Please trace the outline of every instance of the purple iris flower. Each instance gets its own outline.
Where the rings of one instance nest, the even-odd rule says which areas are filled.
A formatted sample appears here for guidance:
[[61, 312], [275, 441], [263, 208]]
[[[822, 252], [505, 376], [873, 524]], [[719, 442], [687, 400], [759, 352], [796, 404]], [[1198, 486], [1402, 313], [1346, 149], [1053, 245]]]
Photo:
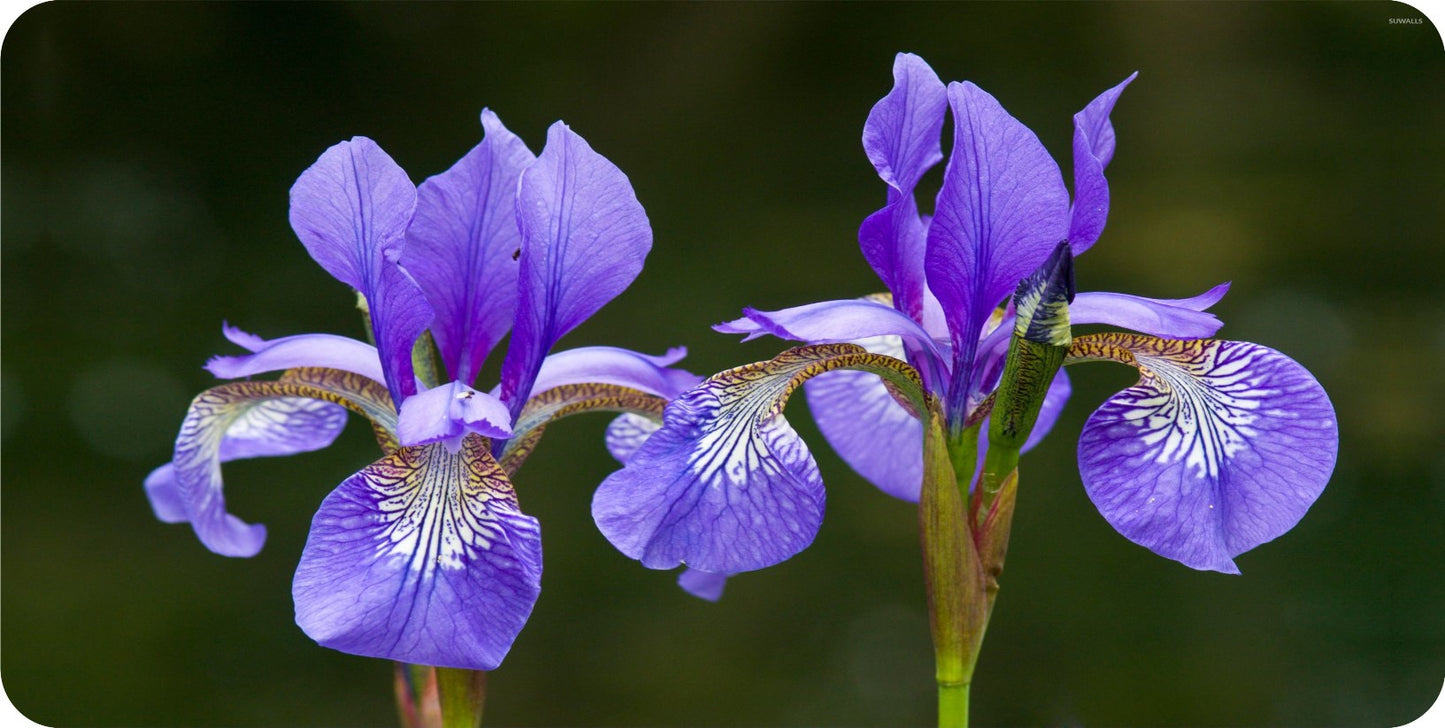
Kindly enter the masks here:
[[[178, 437], [173, 460], [148, 476], [145, 487], [158, 517], [169, 522], [189, 522], [206, 548], [227, 556], [252, 556], [262, 547], [266, 530], [226, 512], [219, 463], [238, 458], [290, 454], [326, 447], [338, 436], [348, 409], [367, 417], [386, 455], [341, 483], [319, 506], [293, 584], [297, 623], [315, 641], [341, 651], [423, 665], [488, 670], [500, 664], [538, 599], [542, 564], [539, 523], [521, 511], [510, 478], [552, 419], [581, 411], [612, 410], [659, 417], [665, 399], [697, 383], [698, 377], [670, 367], [686, 353], [677, 348], [661, 358], [610, 347], [585, 347], [547, 355], [557, 341], [625, 289], [640, 272], [652, 241], [649, 222], [625, 175], [560, 121], [549, 129], [545, 149], [537, 157], [489, 110], [481, 112], [484, 139], [451, 168], [417, 186], [377, 144], [361, 136], [329, 148], [291, 189], [291, 225], [316, 262], [361, 295], [375, 345], [330, 334], [307, 334], [268, 341], [226, 326], [226, 336], [250, 354], [212, 358], [207, 369], [225, 380], [283, 370], [280, 380], [231, 382], [208, 390], [193, 400]], [[489, 392], [473, 389], [484, 361], [510, 330], [499, 386]]]
[[[812, 455], [781, 414], [788, 396], [804, 381], [809, 406], [824, 437], [855, 470], [889, 495], [917, 502], [923, 473], [922, 401], [936, 401], [952, 438], [986, 418], [1015, 326], [1011, 293], [1057, 249], [1083, 254], [1100, 238], [1110, 205], [1105, 170], [1116, 148], [1110, 112], [1132, 76], [1098, 96], [1074, 116], [1072, 200], [1060, 170], [1035, 135], [984, 91], [969, 82], [944, 85], [921, 57], [900, 53], [893, 66], [894, 88], [872, 108], [863, 131], [864, 150], [887, 187], [886, 205], [861, 223], [859, 247], [889, 292], [862, 299], [829, 301], [769, 312], [745, 309], [745, 317], [716, 327], [719, 331], [829, 345], [854, 344], [910, 368], [926, 393], [909, 403], [906, 381], [856, 369], [857, 349], [798, 348], [772, 360], [717, 374], [669, 404], [662, 427], [595, 494], [592, 512], [601, 530], [623, 553], [652, 568], [690, 567], [680, 583], [691, 592], [716, 599], [724, 576], [780, 563], [811, 543], [823, 517], [825, 492]], [[1088, 419], [1078, 448], [1083, 485], [1105, 519], [1135, 543], [1195, 568], [1238, 573], [1233, 557], [1290, 530], [1321, 492], [1333, 468], [1337, 442], [1336, 418], [1323, 389], [1303, 367], [1276, 351], [1251, 343], [1210, 340], [1221, 323], [1206, 311], [1228, 291], [1225, 283], [1191, 298], [1162, 300], [1115, 293], [1078, 293], [1066, 309], [1073, 324], [1108, 324], [1141, 333], [1076, 337], [1066, 363], [1108, 359], [1138, 367], [1140, 382], [1110, 399]], [[940, 137], [947, 113], [954, 120], [951, 150], [931, 215], [920, 212], [914, 193], [921, 177], [944, 158]], [[1045, 437], [1070, 395], [1069, 379], [1059, 368], [1023, 450]]]

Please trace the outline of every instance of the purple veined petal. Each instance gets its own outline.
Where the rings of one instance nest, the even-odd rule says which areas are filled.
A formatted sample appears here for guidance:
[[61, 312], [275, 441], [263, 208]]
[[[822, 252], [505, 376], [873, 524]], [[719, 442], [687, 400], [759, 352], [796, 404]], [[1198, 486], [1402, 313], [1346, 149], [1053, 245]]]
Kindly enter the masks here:
[[[922, 424], [895, 400], [877, 375], [855, 370], [837, 370], [820, 375], [803, 384], [808, 406], [819, 429], [837, 454], [860, 475], [889, 496], [916, 503], [920, 496], [922, 473]], [[853, 341], [874, 353], [903, 358], [902, 341], [896, 335]]]
[[927, 225], [919, 213], [911, 191], [906, 196], [890, 188], [888, 204], [865, 219], [859, 229], [859, 244], [864, 256], [893, 295], [894, 306], [914, 320], [922, 320], [927, 288], [924, 261], [926, 247]]
[[661, 427], [662, 423], [635, 413], [628, 412], [620, 415], [611, 422], [605, 432], [605, 444], [610, 454], [624, 466], [644, 442]]
[[820, 473], [805, 444], [782, 416], [782, 404], [791, 389], [795, 368], [777, 365], [775, 361], [724, 372], [676, 398], [665, 410], [663, 427], [646, 440], [623, 469], [609, 476], [596, 490], [592, 508], [594, 519], [605, 537], [624, 554], [653, 569], [670, 569], [683, 564], [704, 571], [730, 573], [759, 569], [787, 559], [811, 543], [822, 521], [825, 499]]
[[698, 384], [702, 378], [687, 371], [669, 367], [685, 357], [687, 352], [686, 347], [673, 347], [661, 356], [653, 356], [621, 348], [600, 346], [574, 348], [549, 355], [544, 359], [531, 389], [533, 396], [553, 388], [569, 384], [595, 383], [620, 385], [669, 399]]
[[182, 523], [188, 521], [184, 502], [181, 498], [175, 476], [174, 466], [169, 462], [154, 469], [145, 479], [144, 488], [149, 502], [157, 519], [166, 523]]
[[177, 439], [170, 470], [164, 466], [147, 477], [146, 488], [158, 517], [169, 522], [189, 521], [203, 544], [212, 551], [225, 556], [250, 557], [259, 551], [265, 540], [265, 526], [248, 524], [226, 511], [220, 465], [223, 461], [242, 458], [291, 454], [325, 448], [336, 438], [345, 423], [345, 410], [331, 403], [299, 397], [276, 396], [287, 389], [278, 382], [249, 382], [218, 386], [197, 396], [191, 403]]
[[1034, 133], [1007, 113], [993, 97], [970, 83], [949, 85], [948, 94], [955, 121], [954, 144], [927, 238], [926, 264], [928, 284], [945, 312], [954, 349], [949, 407], [959, 411], [969, 390], [978, 338], [997, 305], [1021, 280], [1041, 264], [1067, 232], [1069, 200], [1059, 170]]
[[859, 231], [860, 247], [866, 259], [894, 295], [894, 302], [900, 310], [916, 319], [920, 316], [926, 287], [923, 263], [927, 229], [919, 215], [913, 193], [919, 178], [942, 159], [941, 132], [947, 105], [947, 94], [943, 84], [929, 66], [917, 55], [901, 53], [896, 56], [893, 68], [894, 86], [871, 110], [864, 129], [863, 144], [866, 153], [881, 177], [890, 187], [886, 206], [865, 220]]
[[397, 423], [397, 437], [403, 446], [414, 446], [443, 441], [450, 452], [458, 452], [466, 435], [473, 432], [486, 437], [507, 438], [512, 435], [511, 418], [505, 405], [493, 395], [477, 391], [457, 380], [419, 393], [408, 398], [401, 406]]
[[538, 521], [520, 512], [513, 488], [478, 436], [467, 437], [460, 452], [453, 454], [440, 444], [400, 449], [345, 480], [323, 502], [316, 515], [293, 582], [297, 625], [321, 645], [352, 654], [444, 667], [491, 670], [501, 663], [529, 616], [540, 591], [542, 556]]
[[1091, 292], [1078, 293], [1069, 307], [1071, 324], [1107, 324], [1155, 336], [1182, 339], [1206, 338], [1217, 332], [1223, 324], [1215, 316], [1202, 310], [1220, 299], [1230, 284], [1224, 283], [1203, 294], [1189, 299], [1162, 300], [1117, 293]]
[[386, 382], [376, 347], [351, 338], [327, 334], [301, 334], [267, 341], [228, 326], [226, 330], [228, 339], [254, 352], [249, 355], [212, 357], [204, 368], [220, 379], [235, 379], [270, 372], [303, 367], [315, 367], [335, 369], [356, 373], [378, 382]]
[[[232, 420], [221, 436], [217, 460], [220, 464], [231, 460], [270, 456], [281, 456], [322, 449], [330, 445], [345, 427], [346, 408], [326, 402], [301, 397], [258, 401]], [[173, 463], [167, 463], [151, 471], [144, 483], [145, 490], [158, 520], [169, 523], [187, 522], [186, 503], [181, 497]]]
[[701, 571], [686, 567], [678, 577], [678, 585], [688, 593], [705, 600], [715, 602], [721, 599], [729, 575]]
[[223, 322], [223, 335], [232, 343], [254, 353], [259, 351], [267, 346], [269, 342], [259, 336], [244, 331], [231, 325], [227, 322]]
[[362, 136], [333, 146], [299, 177], [291, 190], [290, 220], [294, 230], [315, 260], [334, 277], [362, 293], [369, 305], [373, 331], [392, 398], [398, 402], [416, 391], [411, 358], [413, 344], [432, 319], [432, 311], [416, 284], [397, 264], [416, 202], [416, 190], [404, 171], [374, 142]]
[[1109, 117], [1113, 107], [1126, 86], [1138, 76], [1137, 71], [1123, 81], [1100, 95], [1074, 116], [1073, 154], [1074, 174], [1074, 200], [1071, 207], [1068, 237], [1075, 255], [1081, 254], [1096, 242], [1105, 227], [1109, 206], [1109, 190], [1104, 171], [1111, 160], [1115, 149], [1115, 133]]
[[942, 159], [941, 134], [947, 103], [946, 89], [936, 74], [921, 57], [910, 53], [897, 53], [893, 67], [894, 86], [870, 111], [862, 134], [865, 152], [884, 182], [901, 192], [910, 193], [920, 177]]
[[[1279, 352], [1253, 343], [1212, 340], [1168, 341], [1129, 335], [1106, 335], [1087, 343], [1131, 351], [1142, 374], [1138, 383], [1107, 400], [1086, 422], [1078, 447], [1080, 471], [1088, 495], [1108, 522], [1126, 538], [1195, 569], [1239, 573], [1233, 558], [1292, 529], [1323, 490], [1334, 466], [1338, 440], [1337, 422], [1327, 395], [1307, 370]], [[1106, 352], [1101, 358], [1119, 358]]]
[[555, 342], [624, 290], [640, 272], [652, 241], [650, 223], [625, 174], [559, 121], [548, 130], [548, 143], [535, 163], [523, 173], [518, 187], [517, 218], [522, 235], [517, 316], [502, 373], [501, 396], [516, 417], [525, 403], [543, 359]]
[[519, 265], [515, 257], [522, 243], [516, 220], [517, 183], [522, 171], [536, 159], [519, 137], [509, 131], [492, 111], [484, 108], [481, 115], [485, 138], [448, 170], [424, 181], [417, 190], [416, 213], [407, 232], [407, 244], [401, 255], [401, 265], [411, 274], [436, 312], [430, 329], [451, 378], [471, 385], [488, 354], [512, 326], [516, 306]]
[[811, 343], [836, 343], [856, 341], [879, 336], [898, 336], [921, 349], [928, 361], [919, 363], [935, 369], [935, 374], [941, 373], [946, 365], [947, 359], [930, 335], [914, 320], [892, 307], [868, 299], [849, 299], [822, 302], [767, 312], [744, 308], [745, 317], [713, 326], [714, 330], [724, 333], [746, 334], [745, 342], [767, 334], [787, 340], [805, 341]]

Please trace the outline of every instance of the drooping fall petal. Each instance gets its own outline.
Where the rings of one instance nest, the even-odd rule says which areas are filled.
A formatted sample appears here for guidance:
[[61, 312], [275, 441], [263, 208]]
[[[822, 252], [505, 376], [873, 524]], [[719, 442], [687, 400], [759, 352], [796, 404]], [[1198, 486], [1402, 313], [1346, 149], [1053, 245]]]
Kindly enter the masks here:
[[347, 479], [324, 500], [316, 515], [293, 584], [297, 624], [319, 644], [348, 653], [442, 667], [491, 670], [502, 661], [526, 621], [539, 594], [542, 560], [538, 522], [520, 511], [513, 488], [478, 435], [470, 435], [455, 455], [440, 444], [401, 449]]
[[[353, 374], [333, 372], [329, 389], [288, 378], [280, 381], [232, 382], [202, 392], [192, 401], [178, 435], [169, 474], [157, 470], [149, 479], [148, 490], [160, 490], [161, 499], [156, 512], [166, 511], [167, 520], [188, 520], [205, 547], [221, 555], [245, 557], [257, 554], [265, 539], [265, 526], [249, 524], [227, 512], [222, 489], [221, 460], [315, 450], [332, 442], [340, 428], [335, 403], [366, 413], [370, 407], [359, 402], [377, 398], [380, 384]], [[185, 518], [174, 510], [179, 503]]]
[[870, 353], [857, 346], [843, 344], [797, 347], [769, 360], [721, 372], [673, 400], [664, 411], [663, 425], [633, 453], [623, 469], [605, 480], [594, 495], [593, 515], [600, 530], [621, 552], [650, 568], [665, 569], [684, 564], [701, 571], [730, 574], [762, 568], [788, 558], [810, 544], [822, 519], [825, 498], [818, 468], [806, 446], [781, 414], [790, 394], [807, 379], [835, 369], [858, 366], [895, 375], [920, 399], [923, 395], [917, 373], [901, 361]]
[[1239, 573], [1233, 558], [1292, 529], [1322, 491], [1332, 471], [1338, 443], [1337, 421], [1327, 395], [1307, 370], [1279, 352], [1256, 344], [1220, 340], [1171, 341], [1121, 334], [1080, 337], [1069, 356], [1078, 359], [1111, 359], [1133, 364], [1140, 370], [1140, 382], [1108, 399], [1087, 421], [1079, 443], [1080, 472], [1088, 495], [1111, 525], [1132, 541], [1193, 568]]
[[[804, 390], [814, 421], [835, 452], [859, 474], [888, 495], [912, 502], [918, 501], [922, 474], [922, 423], [897, 402], [879, 377], [866, 371], [840, 370], [820, 375], [805, 383]], [[854, 342], [872, 352], [896, 358], [903, 357], [902, 341], [896, 337], [878, 337]]]

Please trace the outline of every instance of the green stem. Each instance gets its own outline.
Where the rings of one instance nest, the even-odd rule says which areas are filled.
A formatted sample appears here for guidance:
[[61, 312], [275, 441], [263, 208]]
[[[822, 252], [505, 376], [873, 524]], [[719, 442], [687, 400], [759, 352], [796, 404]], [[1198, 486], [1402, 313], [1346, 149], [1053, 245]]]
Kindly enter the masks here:
[[485, 697], [486, 671], [451, 668], [437, 668], [436, 670], [443, 728], [477, 728], [481, 725]]
[[948, 683], [940, 682], [938, 688], [938, 728], [967, 728], [968, 724], [970, 682]]

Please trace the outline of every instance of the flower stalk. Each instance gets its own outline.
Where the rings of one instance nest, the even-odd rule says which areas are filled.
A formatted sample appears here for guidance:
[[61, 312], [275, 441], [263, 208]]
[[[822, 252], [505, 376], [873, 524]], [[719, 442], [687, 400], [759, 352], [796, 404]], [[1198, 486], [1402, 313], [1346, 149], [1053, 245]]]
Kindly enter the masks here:
[[924, 439], [924, 477], [919, 504], [920, 530], [931, 631], [934, 643], [938, 691], [940, 728], [967, 725], [970, 683], [987, 619], [984, 572], [968, 520], [964, 499], [959, 489], [940, 411], [930, 411]]

